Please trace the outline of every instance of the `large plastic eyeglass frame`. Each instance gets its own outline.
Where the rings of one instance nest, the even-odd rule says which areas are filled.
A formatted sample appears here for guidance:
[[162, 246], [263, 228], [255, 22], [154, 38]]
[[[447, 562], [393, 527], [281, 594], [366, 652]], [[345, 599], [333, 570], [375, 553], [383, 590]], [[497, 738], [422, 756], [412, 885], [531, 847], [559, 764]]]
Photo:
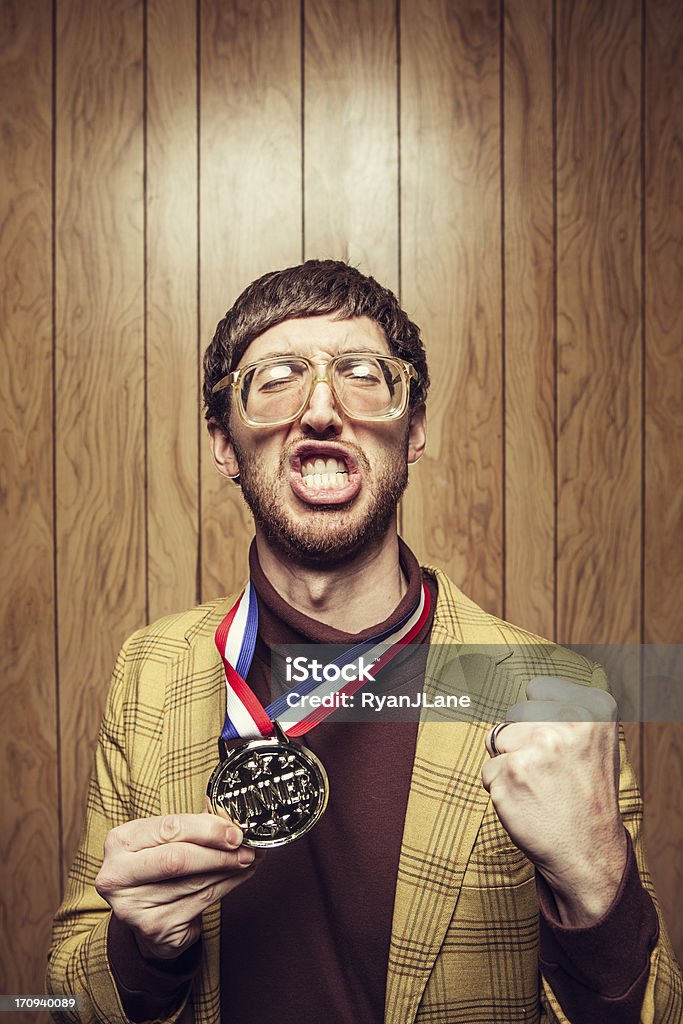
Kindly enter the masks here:
[[[401, 418], [404, 414], [408, 406], [410, 391], [410, 381], [418, 379], [417, 371], [410, 363], [398, 357], [376, 352], [346, 352], [332, 358], [323, 366], [317, 365], [305, 356], [291, 355], [275, 356], [253, 362], [230, 373], [217, 382], [211, 389], [212, 395], [231, 387], [235, 390], [237, 411], [244, 424], [253, 428], [271, 428], [293, 422], [301, 415], [308, 404], [316, 386], [323, 382], [327, 383], [336, 401], [345, 414], [351, 419], [364, 422], [386, 422]], [[265, 422], [255, 421], [249, 418], [243, 405], [239, 384], [241, 379], [247, 372], [267, 363], [297, 359], [307, 365], [311, 374], [311, 381], [308, 393], [295, 415], [280, 420]], [[380, 358], [394, 364], [403, 377], [405, 383], [404, 396], [400, 407], [385, 414], [374, 416], [360, 416], [349, 411], [335, 388], [333, 375], [336, 364], [340, 361], [352, 357], [363, 357]]]

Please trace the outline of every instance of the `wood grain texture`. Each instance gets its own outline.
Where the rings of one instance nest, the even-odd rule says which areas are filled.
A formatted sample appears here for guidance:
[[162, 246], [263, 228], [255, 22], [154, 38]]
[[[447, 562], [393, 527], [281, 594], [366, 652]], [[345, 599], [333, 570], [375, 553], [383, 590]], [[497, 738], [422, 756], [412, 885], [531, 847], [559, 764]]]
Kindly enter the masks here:
[[102, 6], [73, 0], [58, 4], [57, 42], [56, 231], [57, 340], [56, 361], [57, 524], [62, 781], [65, 863], [69, 865], [80, 829], [94, 743], [116, 649], [145, 619], [143, 261], [143, 25], [141, 0], [121, 0]]
[[[201, 224], [201, 336], [203, 349], [210, 341], [218, 321], [249, 281], [268, 271], [297, 263], [301, 257], [301, 29], [299, 4], [292, 0], [281, 0], [255, 5], [246, 0], [203, 0], [201, 8]], [[252, 522], [238, 488], [219, 475], [211, 464], [207, 437], [202, 443], [202, 595], [204, 599], [231, 591], [246, 578], [248, 542], [253, 534]]]
[[198, 351], [197, 94], [196, 27], [195, 0], [149, 0], [147, 11], [146, 253], [147, 413], [148, 559], [147, 578], [150, 620], [196, 603], [199, 524], [199, 495], [197, 433], [199, 355]]
[[683, 547], [681, 529], [683, 522], [683, 332], [683, 138], [683, 26], [679, 3], [651, 0], [648, 7], [646, 70], [646, 254], [646, 475], [645, 604], [647, 615], [646, 641], [650, 643], [683, 643], [683, 607], [680, 600], [683, 575]]
[[422, 559], [441, 566], [476, 600], [491, 612], [502, 612], [502, 490], [503, 486], [501, 328], [500, 66], [498, 5], [484, 0], [460, 2], [408, 0], [401, 5], [401, 215], [403, 303], [423, 329], [432, 378], [427, 455], [417, 468], [403, 504], [404, 535]]
[[[60, 895], [55, 653], [54, 641], [52, 439], [52, 360], [51, 151], [52, 111], [51, 6], [42, 0], [4, 2], [0, 14], [0, 91], [3, 97], [2, 130], [0, 134], [0, 191], [3, 213], [0, 222], [0, 319], [3, 325], [0, 370], [0, 561], [3, 662], [0, 684], [3, 729], [0, 754], [0, 993], [42, 991], [44, 964], [52, 916]], [[26, 1014], [27, 1024], [39, 1015]]]
[[504, 143], [505, 413], [505, 617], [545, 637], [554, 637], [554, 372], [553, 129], [552, 6], [549, 0], [506, 0], [504, 28]]
[[[645, 503], [645, 544], [644, 561], [645, 640], [646, 644], [683, 643], [683, 611], [680, 598], [683, 587], [683, 327], [683, 70], [683, 26], [680, 5], [672, 0], [649, 0], [646, 26], [645, 191], [646, 340]], [[653, 874], [662, 903], [670, 910], [667, 920], [679, 961], [683, 963], [683, 920], [679, 912], [683, 886], [683, 724], [646, 725], [644, 736], [645, 800], [646, 804], [645, 835]]]
[[381, 0], [372, 4], [357, 0], [340, 3], [330, 0], [305, 3], [304, 96], [304, 193], [305, 257], [345, 259], [396, 292], [398, 288], [398, 217], [397, 32], [395, 0]]
[[640, 631], [641, 432], [640, 145], [640, 4], [635, 0], [613, 0], [597, 5], [587, 0], [558, 3], [557, 16], [557, 203], [558, 399], [558, 481], [557, 536], [558, 638], [562, 642], [638, 643]]

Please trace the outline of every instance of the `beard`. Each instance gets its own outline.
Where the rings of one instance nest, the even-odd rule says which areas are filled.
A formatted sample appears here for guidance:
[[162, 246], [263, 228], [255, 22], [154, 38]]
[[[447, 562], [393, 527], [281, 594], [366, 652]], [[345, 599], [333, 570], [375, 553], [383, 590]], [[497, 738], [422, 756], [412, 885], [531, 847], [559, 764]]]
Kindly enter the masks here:
[[[275, 478], [262, 469], [258, 459], [241, 448], [232, 438], [240, 470], [240, 482], [244, 498], [256, 522], [271, 547], [304, 564], [329, 566], [348, 560], [385, 536], [395, 516], [397, 505], [408, 484], [408, 430], [401, 444], [384, 451], [381, 465], [373, 475], [366, 455], [359, 446], [345, 442], [355, 457], [362, 474], [364, 486], [359, 496], [348, 502], [331, 506], [310, 506], [304, 514], [298, 515], [285, 506], [280, 483], [290, 477], [289, 452], [297, 440], [283, 450]], [[365, 493], [369, 495], [364, 508], [355, 508], [358, 498]]]

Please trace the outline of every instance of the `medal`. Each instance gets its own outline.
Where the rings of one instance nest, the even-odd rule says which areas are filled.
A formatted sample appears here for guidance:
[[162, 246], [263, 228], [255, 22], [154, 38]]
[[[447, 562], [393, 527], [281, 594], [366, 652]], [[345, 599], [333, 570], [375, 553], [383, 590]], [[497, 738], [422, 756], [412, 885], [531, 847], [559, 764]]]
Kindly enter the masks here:
[[[309, 731], [330, 714], [335, 704], [309, 711], [292, 709], [285, 698], [291, 694], [325, 696], [355, 693], [364, 683], [362, 671], [354, 678], [347, 673], [336, 682], [307, 680], [264, 708], [246, 682], [255, 647], [258, 624], [258, 608], [253, 587], [250, 583], [216, 630], [216, 644], [224, 664], [227, 694], [227, 712], [219, 744], [220, 762], [212, 774], [207, 787], [208, 804], [213, 813], [228, 817], [241, 828], [246, 846], [271, 848], [292, 842], [308, 832], [322, 816], [328, 801], [329, 785], [323, 764], [310, 750], [292, 739]], [[362, 666], [364, 658], [373, 660], [375, 674], [418, 634], [429, 614], [429, 592], [423, 583], [418, 606], [395, 627], [354, 646], [333, 664]], [[241, 738], [247, 741], [229, 751], [227, 742]]]
[[227, 754], [214, 771], [208, 783], [207, 794], [213, 813], [226, 815], [242, 829], [244, 846], [268, 848], [283, 845], [301, 837], [317, 823], [326, 808], [329, 792], [328, 778], [321, 762], [312, 752], [300, 744], [288, 740], [282, 735], [248, 741]]

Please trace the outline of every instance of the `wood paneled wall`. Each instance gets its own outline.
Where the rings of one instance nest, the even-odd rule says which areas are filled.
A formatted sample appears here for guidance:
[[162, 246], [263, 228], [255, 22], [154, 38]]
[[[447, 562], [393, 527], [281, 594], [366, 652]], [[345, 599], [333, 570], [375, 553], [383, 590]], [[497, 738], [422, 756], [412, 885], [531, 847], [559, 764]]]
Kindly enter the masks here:
[[[40, 991], [49, 923], [77, 840], [97, 726], [115, 653], [125, 636], [146, 621], [231, 589], [244, 577], [250, 522], [238, 492], [212, 471], [199, 409], [200, 356], [220, 316], [245, 285], [260, 273], [314, 256], [344, 257], [397, 290], [425, 334], [433, 377], [428, 455], [415, 472], [401, 512], [403, 534], [423, 559], [441, 565], [484, 607], [563, 642], [681, 642], [683, 472], [681, 353], [683, 333], [683, 20], [677, 0], [140, 0], [2, 0], [2, 97], [1, 367], [2, 555], [5, 668], [0, 683], [3, 723], [0, 856], [0, 992]], [[675, 726], [634, 726], [629, 735], [645, 794], [650, 859], [681, 955], [683, 736]]]

